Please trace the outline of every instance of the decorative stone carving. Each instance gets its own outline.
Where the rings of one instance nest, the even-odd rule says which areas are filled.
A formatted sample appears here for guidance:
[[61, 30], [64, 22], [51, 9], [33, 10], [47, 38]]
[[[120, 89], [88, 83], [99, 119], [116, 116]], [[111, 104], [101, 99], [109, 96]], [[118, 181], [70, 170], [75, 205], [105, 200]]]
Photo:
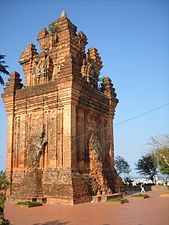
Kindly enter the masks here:
[[82, 75], [88, 83], [90, 83], [92, 87], [97, 88], [98, 83], [98, 79], [95, 75], [95, 72], [92, 59], [90, 59], [88, 54], [86, 54], [84, 59], [83, 60], [81, 71]]
[[52, 75], [53, 67], [51, 59], [45, 54], [45, 56], [39, 59], [40, 58], [35, 58], [34, 61], [33, 70], [32, 77], [33, 75], [32, 79], [33, 79], [35, 84], [38, 84], [46, 82], [52, 79]]
[[103, 168], [103, 164], [102, 151], [100, 141], [97, 135], [93, 133], [92, 133], [89, 140], [89, 146], [90, 162], [90, 168], [91, 170], [96, 168], [97, 166], [99, 170], [100, 169]]
[[18, 179], [14, 180], [13, 190], [13, 194], [17, 196], [21, 195], [22, 193], [22, 197], [39, 197], [43, 196], [42, 181], [42, 169], [39, 168], [39, 165], [40, 159], [45, 150], [45, 147], [47, 143], [47, 141], [45, 133], [45, 129], [44, 125], [43, 125], [38, 134], [33, 135], [28, 142], [27, 151], [28, 156], [27, 161], [27, 168], [24, 175], [23, 180], [19, 183], [18, 184], [17, 180]]
[[97, 135], [93, 133], [92, 133], [89, 140], [89, 156], [90, 172], [91, 176], [95, 178], [92, 183], [93, 185], [93, 192], [97, 195], [99, 191], [99, 194], [107, 193], [109, 189], [109, 187], [106, 180], [105, 181], [104, 172], [104, 163], [102, 153], [102, 149], [100, 141]]
[[22, 82], [21, 84], [20, 74], [17, 72], [12, 72], [9, 77], [8, 80], [8, 81], [5, 88], [5, 92], [15, 92], [13, 91], [18, 90], [22, 88], [23, 86]]
[[37, 64], [35, 63], [34, 71], [35, 75], [35, 77], [46, 76], [47, 74], [47, 63], [45, 59], [44, 60], [40, 60]]
[[34, 56], [38, 54], [36, 49], [35, 45], [31, 43], [31, 44], [28, 45], [21, 55], [19, 62], [22, 66], [23, 65], [30, 61], [33, 57]]
[[98, 88], [98, 79], [100, 72], [101, 67], [102, 69], [102, 62], [100, 57], [97, 51], [98, 50], [94, 48], [90, 48], [86, 54], [85, 54], [82, 65], [81, 70], [82, 76], [85, 78], [87, 82], [91, 84], [92, 87], [97, 88]]
[[115, 89], [114, 90], [113, 85], [110, 78], [108, 77], [104, 77], [102, 80], [101, 87], [101, 91], [108, 96], [113, 97], [111, 98], [116, 98], [117, 94], [116, 96]]
[[87, 43], [87, 38], [85, 34], [81, 31], [80, 31], [77, 36], [78, 40], [78, 45], [81, 51], [84, 52], [85, 50], [85, 46], [86, 46], [88, 42]]
[[42, 29], [39, 33], [37, 37], [38, 42], [39, 41], [44, 38], [48, 35], [49, 35], [49, 33], [46, 28], [42, 28]]
[[33, 162], [33, 166], [39, 166], [39, 162], [40, 158], [43, 153], [45, 149], [46, 143], [47, 145], [47, 140], [45, 136], [45, 130], [44, 126], [43, 126], [40, 132], [39, 139], [40, 137], [40, 142], [36, 150], [35, 157]]
[[43, 127], [40, 129], [39, 134], [34, 134], [36, 135], [31, 136], [30, 140], [28, 142], [28, 148], [27, 146], [28, 152], [28, 167], [30, 168], [35, 167], [39, 167], [39, 164], [40, 158], [43, 153], [45, 149], [45, 147], [47, 143], [47, 141], [45, 133], [45, 128], [43, 124]]

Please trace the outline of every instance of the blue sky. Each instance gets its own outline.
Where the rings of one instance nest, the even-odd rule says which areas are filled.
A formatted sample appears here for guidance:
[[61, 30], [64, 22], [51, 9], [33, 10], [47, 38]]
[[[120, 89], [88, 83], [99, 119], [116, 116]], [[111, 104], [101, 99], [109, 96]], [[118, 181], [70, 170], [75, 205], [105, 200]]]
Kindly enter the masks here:
[[[90, 47], [96, 47], [101, 55], [104, 67], [101, 71], [101, 76], [107, 75], [111, 78], [117, 93], [119, 99], [119, 103], [116, 109], [115, 124], [146, 112], [158, 107], [169, 103], [169, 1], [164, 0], [90, 0], [21, 0], [0, 0], [1, 18], [0, 53], [6, 55], [6, 59], [10, 72], [17, 71], [21, 74], [22, 79], [24, 79], [22, 69], [18, 62], [20, 56], [27, 44], [34, 43], [39, 48], [36, 38], [40, 30], [48, 25], [59, 17], [62, 10], [66, 10], [69, 19], [78, 27], [78, 31], [82, 30], [88, 37], [88, 44], [86, 50]], [[138, 159], [148, 151], [146, 143], [151, 136], [156, 136], [165, 134], [169, 134], [169, 104], [167, 106], [138, 118], [121, 124], [114, 126], [115, 155], [121, 155], [128, 161], [132, 168], [132, 175], [135, 175], [134, 166]], [[6, 129], [7, 121], [4, 106], [0, 98], [0, 169], [5, 169], [5, 163]], [[0, 87], [0, 93], [3, 93], [3, 87]]]

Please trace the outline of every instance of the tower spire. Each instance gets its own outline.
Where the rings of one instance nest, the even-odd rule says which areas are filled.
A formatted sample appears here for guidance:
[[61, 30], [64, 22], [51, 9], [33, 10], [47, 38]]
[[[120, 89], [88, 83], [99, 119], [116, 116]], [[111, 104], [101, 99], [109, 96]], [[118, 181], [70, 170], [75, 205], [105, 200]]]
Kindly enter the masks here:
[[67, 17], [67, 14], [65, 10], [63, 10], [60, 15], [60, 17]]

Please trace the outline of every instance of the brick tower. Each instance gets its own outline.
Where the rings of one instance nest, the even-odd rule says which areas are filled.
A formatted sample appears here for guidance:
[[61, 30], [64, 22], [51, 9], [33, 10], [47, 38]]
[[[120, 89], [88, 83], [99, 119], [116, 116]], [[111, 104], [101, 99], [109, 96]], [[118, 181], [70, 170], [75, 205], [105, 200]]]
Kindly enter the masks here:
[[7, 160], [6, 167], [6, 173], [10, 183], [10, 198], [16, 200], [45, 199], [48, 203], [69, 204], [74, 204], [91, 201], [92, 197], [98, 195], [106, 195], [117, 191], [117, 183], [120, 183], [120, 179], [116, 174], [114, 170], [113, 118], [116, 106], [118, 102], [111, 80], [107, 77], [103, 78], [100, 88], [98, 85], [98, 80], [102, 62], [97, 49], [91, 48], [85, 53], [85, 47], [87, 43], [87, 38], [83, 32], [77, 33], [77, 28], [67, 17], [65, 12], [62, 12], [61, 16], [53, 23], [49, 25], [49, 32], [45, 27], [41, 30], [37, 37], [40, 47], [40, 53], [37, 52], [35, 45], [29, 44], [21, 55], [19, 62], [23, 68], [25, 78], [24, 83], [24, 87], [21, 83], [20, 75], [16, 72], [12, 72], [2, 95], [8, 118]]

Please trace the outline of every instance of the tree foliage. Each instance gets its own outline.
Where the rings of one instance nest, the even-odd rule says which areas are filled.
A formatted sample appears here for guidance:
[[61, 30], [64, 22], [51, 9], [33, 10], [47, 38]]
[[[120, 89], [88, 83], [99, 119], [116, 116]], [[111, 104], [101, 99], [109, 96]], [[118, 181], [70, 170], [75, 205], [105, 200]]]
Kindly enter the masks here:
[[0, 171], [0, 190], [6, 191], [7, 190], [9, 186], [9, 182], [7, 181], [6, 176], [4, 171]]
[[2, 75], [7, 74], [5, 75], [9, 75], [9, 72], [7, 70], [8, 66], [4, 64], [6, 63], [4, 59], [5, 59], [5, 55], [1, 55], [0, 53], [0, 84], [3, 85], [4, 85], [4, 80], [2, 76]]
[[158, 165], [153, 155], [154, 154], [148, 154], [146, 155], [141, 157], [136, 164], [136, 171], [137, 169], [139, 174], [149, 176], [149, 178], [153, 181], [154, 176], [157, 174], [158, 170]]
[[151, 152], [154, 156], [159, 166], [160, 172], [163, 174], [169, 174], [169, 135], [163, 135], [165, 136], [151, 137], [149, 142], [148, 144], [150, 147]]
[[6, 178], [5, 172], [1, 171], [0, 172], [0, 224], [3, 225], [3, 224], [6, 225], [4, 224], [8, 225], [9, 223], [9, 221], [4, 219], [4, 209], [5, 207], [6, 193], [7, 188], [8, 190], [9, 184]]
[[52, 22], [49, 26], [49, 32], [53, 35], [59, 30], [59, 26], [60, 25], [56, 24], [56, 22]]
[[128, 175], [131, 171], [130, 166], [126, 160], [122, 157], [118, 155], [118, 156], [115, 157], [115, 168], [118, 175], [123, 175], [121, 174], [125, 175]]
[[159, 161], [159, 167], [161, 174], [165, 174], [169, 175], [169, 166], [163, 161]]

